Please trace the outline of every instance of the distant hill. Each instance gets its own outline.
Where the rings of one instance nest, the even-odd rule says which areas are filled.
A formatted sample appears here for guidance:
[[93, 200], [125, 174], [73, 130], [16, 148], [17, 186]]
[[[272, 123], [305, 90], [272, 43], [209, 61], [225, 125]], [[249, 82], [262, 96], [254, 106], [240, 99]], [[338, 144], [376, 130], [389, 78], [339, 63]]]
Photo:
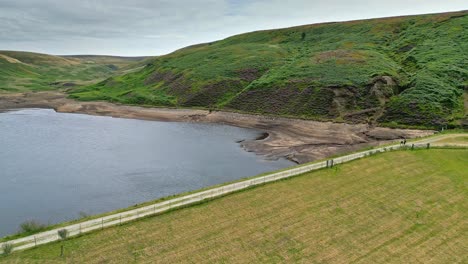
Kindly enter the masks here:
[[117, 66], [119, 69], [123, 69], [128, 68], [128, 66], [135, 67], [133, 66], [138, 65], [143, 66], [147, 64], [141, 64], [152, 57], [143, 57], [145, 56], [137, 57], [125, 57], [119, 56], [97, 55], [66, 55], [61, 57], [69, 59], [77, 59], [83, 62], [88, 63], [104, 64]]
[[127, 71], [140, 66], [138, 63], [148, 58], [144, 57], [122, 57], [81, 55], [73, 56], [58, 56], [27, 52], [13, 51], [0, 51], [0, 91], [18, 91], [41, 90], [54, 89], [66, 87], [68, 88], [80, 85], [91, 84], [109, 77], [118, 73], [123, 74]]
[[94, 85], [74, 91], [72, 97], [84, 100], [106, 100], [130, 104], [213, 108], [276, 115], [338, 121], [379, 123], [390, 125], [409, 125], [436, 126], [457, 123], [464, 115], [462, 94], [468, 85], [468, 10], [460, 12], [365, 20], [340, 23], [326, 23], [274, 30], [260, 31], [234, 36], [220, 41], [187, 47], [170, 54], [153, 59], [141, 70], [121, 76], [113, 77]]

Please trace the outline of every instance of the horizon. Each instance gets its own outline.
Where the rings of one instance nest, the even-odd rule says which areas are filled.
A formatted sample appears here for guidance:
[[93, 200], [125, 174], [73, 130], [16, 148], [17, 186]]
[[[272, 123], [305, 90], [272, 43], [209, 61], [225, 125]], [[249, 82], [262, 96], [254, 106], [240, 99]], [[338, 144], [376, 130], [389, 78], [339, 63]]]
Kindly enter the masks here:
[[349, 22], [370, 20], [385, 19], [401, 17], [408, 17], [415, 16], [436, 14], [443, 13], [450, 13], [467, 12], [468, 9], [464, 10], [460, 10], [444, 12], [434, 13], [413, 14], [409, 15], [394, 16], [382, 17], [378, 17], [359, 19], [339, 21], [325, 21], [316, 23], [299, 25], [288, 27], [279, 28], [263, 29], [250, 31], [241, 33], [234, 35], [228, 36], [222, 39], [219, 39], [207, 42], [191, 44], [169, 52], [164, 54], [152, 55], [144, 55], [128, 56], [116, 54], [77, 54], [73, 53], [67, 54], [61, 54], [43, 53], [25, 50], [0, 50], [1, 51], [24, 52], [36, 53], [41, 54], [49, 55], [62, 57], [85, 56], [102, 56], [130, 58], [144, 57], [147, 58], [167, 55], [171, 53], [175, 52], [180, 49], [183, 49], [192, 45], [202, 44], [214, 42], [221, 41], [225, 39], [239, 35], [245, 34], [262, 31], [276, 30], [290, 28], [305, 26], [312, 25], [332, 23], [344, 23]]
[[[60, 6], [49, 12], [45, 12], [44, 7], [56, 0], [47, 0], [45, 5], [38, 4], [22, 5], [9, 0], [5, 3], [0, 3], [0, 20], [6, 21], [0, 31], [2, 38], [0, 42], [0, 50], [31, 52], [60, 56], [81, 55], [89, 55], [131, 57], [149, 57], [166, 55], [187, 46], [218, 41], [233, 36], [251, 32], [277, 29], [324, 23], [343, 22], [395, 17], [466, 11], [468, 7], [463, 1], [456, 0], [449, 3], [440, 4], [433, 0], [427, 1], [422, 6], [420, 0], [394, 1], [389, 9], [387, 3], [368, 3], [362, 0], [345, 1], [339, 0], [331, 0], [332, 4], [322, 4], [314, 1], [292, 0], [295, 4], [288, 5], [276, 0], [265, 6], [265, 0], [259, 0], [248, 3], [242, 0], [202, 0], [206, 3], [212, 3], [214, 12], [206, 9], [203, 4], [194, 6], [187, 5], [183, 10], [172, 3], [158, 1], [155, 5], [143, 0], [133, 6], [124, 6], [120, 4], [107, 10], [106, 0], [78, 3], [74, 10], [67, 6]], [[366, 5], [366, 9], [359, 13], [352, 10], [361, 8]], [[159, 9], [163, 9], [159, 17], [152, 14]], [[196, 21], [187, 21], [186, 16], [200, 16], [191, 19]], [[83, 15], [82, 10], [94, 10], [89, 14]], [[184, 14], [169, 15], [175, 10]], [[57, 26], [57, 21], [62, 22], [64, 27]], [[221, 23], [212, 23], [219, 19]], [[113, 22], [122, 24], [113, 26]], [[190, 2], [181, 0], [177, 3]], [[100, 16], [101, 11], [107, 16]], [[64, 28], [68, 23], [71, 28]], [[122, 20], [130, 20], [128, 24]], [[136, 12], [126, 12], [132, 9]], [[153, 29], [153, 25], [160, 25]], [[121, 17], [123, 11], [126, 15]], [[306, 10], [309, 6], [313, 9]], [[15, 12], [21, 14], [15, 16]]]

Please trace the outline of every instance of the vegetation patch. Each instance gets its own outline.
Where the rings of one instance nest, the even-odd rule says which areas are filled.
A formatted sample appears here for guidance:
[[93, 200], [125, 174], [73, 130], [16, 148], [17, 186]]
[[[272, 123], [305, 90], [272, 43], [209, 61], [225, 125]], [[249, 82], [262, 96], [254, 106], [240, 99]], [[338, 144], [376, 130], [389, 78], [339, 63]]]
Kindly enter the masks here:
[[141, 57], [131, 58], [104, 56], [57, 56], [27, 52], [7, 51], [0, 51], [0, 90], [7, 92], [20, 92], [33, 91], [54, 90], [61, 89], [66, 90], [74, 87], [78, 85], [88, 85], [105, 79], [116, 74], [121, 74], [135, 67], [138, 67], [142, 61], [147, 58]]
[[34, 220], [29, 220], [31, 221], [28, 221], [21, 223], [19, 229], [20, 227], [19, 233], [22, 234], [29, 234], [36, 233], [40, 231], [45, 230], [47, 227], [47, 225], [46, 225]]

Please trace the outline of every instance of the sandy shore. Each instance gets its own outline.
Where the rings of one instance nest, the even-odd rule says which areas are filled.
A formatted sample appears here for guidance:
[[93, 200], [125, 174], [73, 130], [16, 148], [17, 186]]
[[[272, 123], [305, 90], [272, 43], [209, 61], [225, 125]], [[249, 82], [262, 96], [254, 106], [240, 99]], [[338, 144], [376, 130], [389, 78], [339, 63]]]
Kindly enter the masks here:
[[219, 123], [241, 127], [257, 129], [268, 133], [268, 137], [260, 140], [245, 141], [241, 143], [246, 150], [275, 159], [276, 158], [285, 157], [298, 163], [303, 163], [327, 157], [333, 155], [357, 150], [365, 147], [385, 144], [403, 138], [415, 138], [430, 135], [434, 131], [383, 128], [379, 127], [370, 127], [365, 124], [349, 124], [326, 122], [320, 122], [296, 119], [278, 118], [218, 111], [211, 112], [204, 110], [151, 108], [113, 104], [106, 102], [84, 102], [67, 99], [64, 94], [57, 92], [38, 92], [36, 93], [14, 94], [0, 94], [0, 112], [20, 108], [52, 108], [59, 112], [75, 113], [163, 121], [190, 122]]

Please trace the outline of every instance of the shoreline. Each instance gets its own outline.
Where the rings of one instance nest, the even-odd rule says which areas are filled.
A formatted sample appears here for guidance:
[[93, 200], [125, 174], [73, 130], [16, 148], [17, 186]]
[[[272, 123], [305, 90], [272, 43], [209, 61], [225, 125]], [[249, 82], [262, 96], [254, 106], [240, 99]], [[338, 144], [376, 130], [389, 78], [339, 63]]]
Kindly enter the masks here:
[[232, 112], [188, 109], [152, 108], [146, 107], [122, 105], [99, 101], [86, 102], [69, 99], [62, 92], [34, 92], [36, 93], [0, 94], [0, 112], [10, 110], [25, 108], [46, 108], [53, 109], [58, 112], [73, 113], [157, 121], [176, 122], [215, 123], [260, 130], [264, 134], [256, 139], [239, 142], [246, 151], [252, 152], [270, 159], [286, 158], [296, 163], [300, 164], [369, 147], [390, 143], [396, 140], [422, 137], [434, 134], [432, 130], [397, 129], [378, 127], [370, 127], [366, 124], [353, 124], [326, 122], [255, 115], [251, 114], [243, 114]]

